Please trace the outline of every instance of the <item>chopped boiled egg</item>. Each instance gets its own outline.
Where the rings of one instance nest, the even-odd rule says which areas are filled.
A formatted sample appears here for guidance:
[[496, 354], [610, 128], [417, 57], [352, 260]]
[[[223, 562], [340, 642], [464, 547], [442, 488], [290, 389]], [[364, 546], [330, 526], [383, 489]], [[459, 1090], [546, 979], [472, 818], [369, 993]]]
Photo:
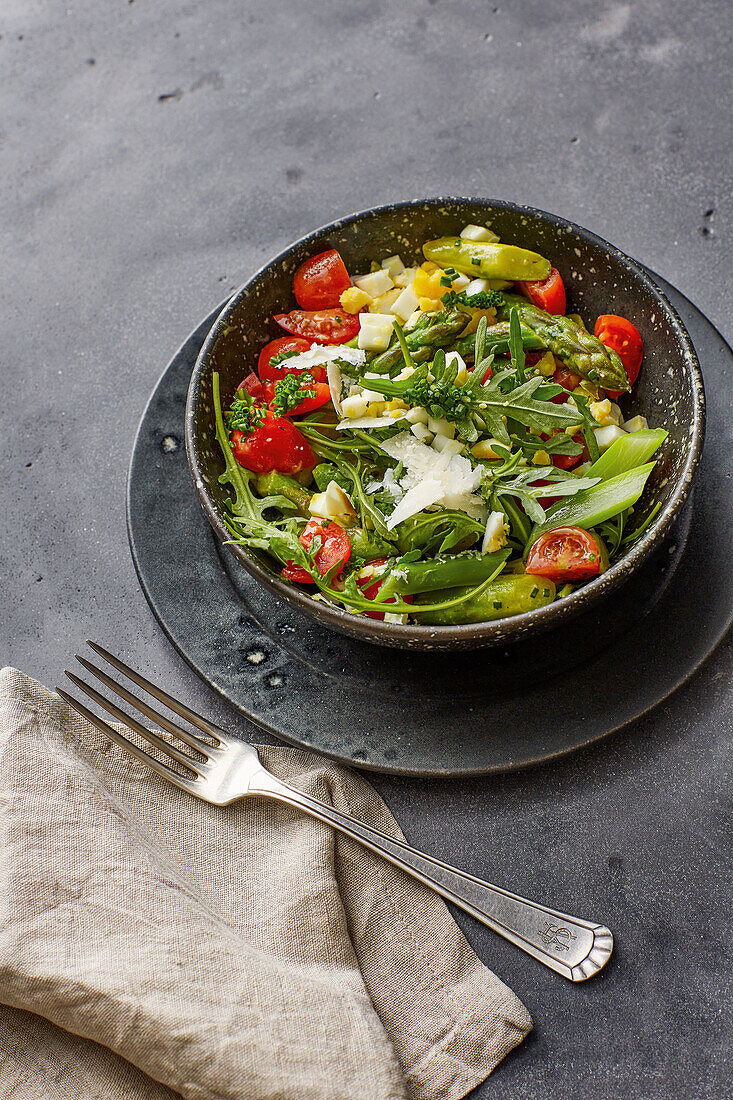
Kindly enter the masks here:
[[467, 296], [475, 295], [475, 294], [489, 291], [491, 288], [491, 284], [489, 280], [482, 278], [474, 278], [473, 280], [469, 280], [468, 285], [464, 288]]
[[451, 288], [450, 278], [444, 270], [431, 262], [425, 262], [416, 272], [412, 285], [414, 292], [418, 299], [440, 300]]
[[352, 314], [356, 314], [361, 309], [370, 304], [373, 300], [371, 296], [356, 286], [351, 286], [342, 292], [340, 296], [340, 303], [345, 312]]
[[556, 368], [555, 360], [552, 352], [548, 350], [543, 355], [536, 363], [535, 368], [539, 374], [546, 378], [550, 378], [554, 375]]
[[464, 448], [462, 443], [456, 439], [451, 439], [443, 435], [436, 434], [431, 445], [435, 450], [443, 454], [459, 454], [463, 452]]
[[342, 488], [332, 479], [324, 492], [313, 495], [309, 504], [309, 510], [312, 515], [339, 523], [342, 527], [351, 527], [355, 525], [357, 520], [357, 515], [349, 498]]
[[428, 421], [428, 426], [431, 432], [437, 435], [441, 435], [449, 439], [453, 439], [455, 435], [455, 424], [443, 418], [436, 418], [429, 416]]
[[642, 430], [647, 430], [649, 426], [646, 418], [640, 415], [636, 415], [630, 419], [623, 422], [623, 428], [626, 433], [635, 433]]
[[382, 402], [386, 403], [385, 400], [385, 396], [378, 391], [370, 390], [367, 388], [363, 388], [360, 392], [361, 396], [367, 403]]
[[495, 242], [500, 239], [493, 231], [484, 226], [470, 224], [464, 227], [460, 234], [461, 239], [479, 242]]
[[407, 321], [419, 307], [419, 301], [412, 287], [407, 285], [398, 295], [393, 302], [391, 308], [392, 312], [403, 322]]
[[622, 438], [627, 433], [617, 425], [610, 424], [594, 429], [594, 433], [598, 446], [599, 452], [602, 454], [617, 440]]
[[458, 274], [452, 278], [450, 289], [457, 292], [468, 290], [467, 289], [471, 282], [470, 278], [462, 274]]
[[403, 288], [411, 284], [416, 274], [417, 268], [412, 267], [410, 268], [406, 268], [400, 273], [395, 276], [394, 277], [395, 284]]
[[383, 268], [379, 270], [354, 279], [354, 285], [371, 297], [378, 297], [394, 287], [394, 282], [388, 271]]
[[358, 348], [365, 351], [385, 351], [389, 345], [393, 333], [394, 315], [362, 313], [359, 316], [360, 329], [358, 337]]
[[411, 424], [410, 432], [419, 440], [426, 443], [430, 442], [433, 438], [432, 434], [426, 425], [418, 421]]
[[455, 380], [455, 384], [459, 386], [463, 385], [468, 380], [469, 372], [464, 360], [457, 351], [451, 351], [446, 354], [446, 367], [456, 364], [457, 368], [457, 372]]
[[506, 521], [505, 513], [501, 511], [492, 511], [487, 518], [485, 531], [482, 542], [481, 551], [482, 554], [494, 553], [506, 545], [509, 527]]
[[607, 398], [602, 401], [591, 401], [589, 405], [589, 411], [594, 418], [600, 425], [605, 426], [613, 424], [620, 427], [622, 416], [619, 406]]
[[440, 300], [423, 297], [419, 299], [419, 308], [422, 313], [435, 313], [441, 311], [443, 307]]
[[367, 402], [362, 394], [357, 394], [344, 398], [341, 402], [341, 411], [342, 415], [350, 419], [356, 419], [364, 416], [367, 408]]
[[403, 293], [399, 287], [394, 287], [383, 294], [372, 300], [369, 306], [370, 313], [387, 314], [393, 314], [392, 307], [396, 301]]
[[501, 441], [494, 439], [481, 440], [470, 449], [473, 456], [481, 461], [492, 461], [504, 459], [505, 455], [493, 449], [495, 444], [506, 449], [507, 445], [501, 443]]
[[402, 261], [399, 255], [392, 255], [381, 262], [381, 267], [386, 270], [392, 279], [393, 280], [405, 270], [405, 266]]

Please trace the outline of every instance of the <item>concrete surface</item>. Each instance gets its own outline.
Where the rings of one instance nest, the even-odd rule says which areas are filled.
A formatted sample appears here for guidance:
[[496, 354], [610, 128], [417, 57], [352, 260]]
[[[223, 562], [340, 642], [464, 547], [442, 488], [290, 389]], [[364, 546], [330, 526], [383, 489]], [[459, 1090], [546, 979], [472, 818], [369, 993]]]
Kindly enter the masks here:
[[[482, 194], [531, 203], [585, 224], [670, 279], [702, 308], [730, 340], [731, 114], [731, 7], [723, 0], [619, 3], [451, 0], [321, 0], [317, 3], [144, 0], [5, 0], [0, 7], [0, 280], [2, 605], [0, 658], [53, 685], [71, 653], [89, 636], [107, 643], [203, 711], [232, 720], [162, 637], [137, 585], [124, 532], [124, 483], [134, 432], [148, 393], [175, 347], [225, 293], [295, 236], [350, 210], [397, 198], [433, 194]], [[607, 921], [617, 934], [616, 956], [601, 979], [573, 988], [466, 919], [461, 921], [478, 952], [522, 997], [537, 1021], [534, 1034], [477, 1093], [503, 1100], [661, 1100], [724, 1097], [729, 1043], [723, 1024], [729, 900], [724, 889], [724, 773], [731, 724], [730, 651], [723, 647], [686, 688], [649, 716], [599, 747], [553, 766], [495, 780], [456, 784], [385, 780], [377, 783], [411, 838], [443, 857], [518, 890]]]

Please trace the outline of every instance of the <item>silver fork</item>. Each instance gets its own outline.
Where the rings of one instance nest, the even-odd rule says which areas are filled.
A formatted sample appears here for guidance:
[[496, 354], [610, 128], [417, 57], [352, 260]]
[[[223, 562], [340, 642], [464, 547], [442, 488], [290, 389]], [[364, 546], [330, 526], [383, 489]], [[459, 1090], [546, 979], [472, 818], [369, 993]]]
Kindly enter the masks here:
[[607, 927], [564, 914], [488, 883], [432, 857], [290, 786], [264, 768], [254, 747], [234, 737], [190, 709], [91, 640], [89, 646], [120, 673], [194, 727], [199, 733], [183, 728], [79, 654], [76, 659], [108, 689], [196, 754], [181, 751], [68, 670], [67, 677], [101, 708], [179, 766], [179, 770], [151, 756], [60, 688], [57, 694], [109, 738], [172, 784], [210, 803], [223, 806], [244, 797], [259, 796], [274, 799], [294, 807], [335, 828], [420, 881], [565, 978], [578, 983], [594, 975], [605, 966], [613, 950], [613, 936]]

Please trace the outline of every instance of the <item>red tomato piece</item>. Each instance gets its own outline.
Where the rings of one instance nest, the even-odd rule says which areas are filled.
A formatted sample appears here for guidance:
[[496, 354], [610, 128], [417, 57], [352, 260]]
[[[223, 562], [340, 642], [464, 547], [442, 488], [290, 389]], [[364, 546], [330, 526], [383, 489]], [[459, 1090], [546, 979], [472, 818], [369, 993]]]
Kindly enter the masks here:
[[[262, 381], [275, 381], [291, 373], [297, 373], [297, 368], [288, 367], [287, 358], [277, 365], [270, 365], [270, 359], [279, 354], [292, 351], [298, 355], [310, 349], [312, 341], [290, 336], [278, 338], [269, 342], [260, 352], [257, 371]], [[310, 371], [318, 381], [326, 381], [326, 371], [324, 367], [315, 367]]]
[[583, 462], [588, 461], [590, 456], [586, 445], [583, 441], [583, 448], [581, 453], [577, 455], [565, 455], [557, 454], [551, 455], [552, 464], [557, 468], [564, 470], [568, 470]]
[[261, 381], [254, 372], [250, 372], [240, 384], [238, 390], [244, 389], [247, 393], [257, 401], [261, 401], [263, 397], [263, 387]]
[[[305, 382], [301, 383], [301, 389], [308, 391], [315, 391], [315, 397], [307, 397], [296, 407], [282, 414], [289, 417], [297, 416], [314, 411], [327, 403], [331, 398], [330, 386], [325, 382], [316, 381], [312, 384]], [[264, 399], [271, 407], [275, 396], [275, 382], [265, 382], [262, 387]]]
[[593, 536], [582, 528], [571, 526], [559, 527], [544, 534], [532, 545], [527, 559], [526, 568], [527, 573], [551, 580], [557, 584], [563, 584], [587, 580], [600, 574], [602, 562], [600, 547]]
[[349, 314], [340, 308], [312, 311], [294, 310], [287, 314], [276, 314], [274, 319], [281, 328], [297, 336], [326, 345], [347, 343], [358, 334], [360, 327], [358, 314]]
[[[377, 575], [363, 577], [357, 581], [361, 593], [367, 600], [374, 600], [383, 583], [383, 578]], [[367, 564], [362, 572], [366, 573], [371, 569], [376, 570], [387, 564], [387, 559], [377, 559]], [[384, 621], [385, 612], [373, 611], [364, 611], [366, 616], [379, 621]], [[413, 595], [400, 596], [402, 602], [413, 603]], [[385, 605], [396, 602], [396, 597], [391, 597], [384, 601]]]
[[[628, 377], [630, 385], [634, 384], [639, 374], [644, 352], [642, 337], [637, 328], [624, 317], [616, 315], [602, 315], [597, 318], [594, 328], [594, 335], [606, 346], [617, 352], [622, 362]], [[615, 400], [623, 391], [608, 391], [608, 395]]]
[[[315, 555], [315, 563], [321, 576], [325, 575], [340, 561], [341, 565], [334, 577], [340, 576], [351, 555], [351, 541], [346, 531], [335, 522], [313, 517], [307, 524], [300, 536], [300, 543], [307, 551], [316, 536], [320, 536], [322, 543]], [[280, 573], [283, 578], [298, 583], [314, 583], [310, 573], [292, 562], [288, 562]]]
[[551, 314], [565, 314], [566, 308], [566, 295], [562, 278], [558, 270], [552, 266], [549, 276], [545, 280], [537, 281], [521, 281], [517, 283], [520, 292], [538, 307]]
[[305, 438], [289, 419], [273, 416], [272, 410], [268, 409], [263, 423], [248, 434], [236, 429], [231, 434], [234, 457], [241, 466], [255, 473], [268, 473], [274, 471], [291, 475], [316, 465], [316, 459]]
[[339, 305], [341, 293], [351, 286], [351, 280], [339, 252], [335, 249], [329, 249], [314, 256], [304, 262], [295, 273], [293, 283], [294, 294], [299, 306], [305, 310], [320, 310]]
[[[547, 510], [561, 499], [560, 497], [546, 497], [542, 498], [538, 498], [538, 502], [543, 509]], [[533, 484], [541, 486], [553, 484], [545, 479], [540, 479]]]
[[[567, 390], [575, 390], [581, 381], [581, 377], [573, 372], [563, 365], [557, 365], [552, 380], [552, 381]], [[563, 393], [549, 399], [554, 403], [564, 403], [568, 400]]]

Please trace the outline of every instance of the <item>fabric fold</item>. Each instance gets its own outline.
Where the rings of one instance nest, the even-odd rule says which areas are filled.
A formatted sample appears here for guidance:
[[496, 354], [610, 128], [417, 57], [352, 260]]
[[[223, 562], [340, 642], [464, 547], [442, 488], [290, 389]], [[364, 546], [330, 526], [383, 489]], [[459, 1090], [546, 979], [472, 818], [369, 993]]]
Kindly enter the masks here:
[[[127, 755], [42, 686], [12, 668], [0, 672], [0, 1004], [0, 1095], [25, 1100], [40, 1095], [154, 1100], [176, 1094], [191, 1100], [398, 1100], [408, 1097], [457, 1099], [476, 1085], [527, 1034], [532, 1022], [516, 996], [477, 959], [440, 898], [351, 841], [287, 806], [254, 798], [220, 809], [177, 791]], [[365, 779], [327, 760], [292, 748], [261, 748], [264, 765], [297, 787], [396, 836], [402, 835], [386, 807]], [[43, 1078], [45, 1091], [32, 1091]]]

